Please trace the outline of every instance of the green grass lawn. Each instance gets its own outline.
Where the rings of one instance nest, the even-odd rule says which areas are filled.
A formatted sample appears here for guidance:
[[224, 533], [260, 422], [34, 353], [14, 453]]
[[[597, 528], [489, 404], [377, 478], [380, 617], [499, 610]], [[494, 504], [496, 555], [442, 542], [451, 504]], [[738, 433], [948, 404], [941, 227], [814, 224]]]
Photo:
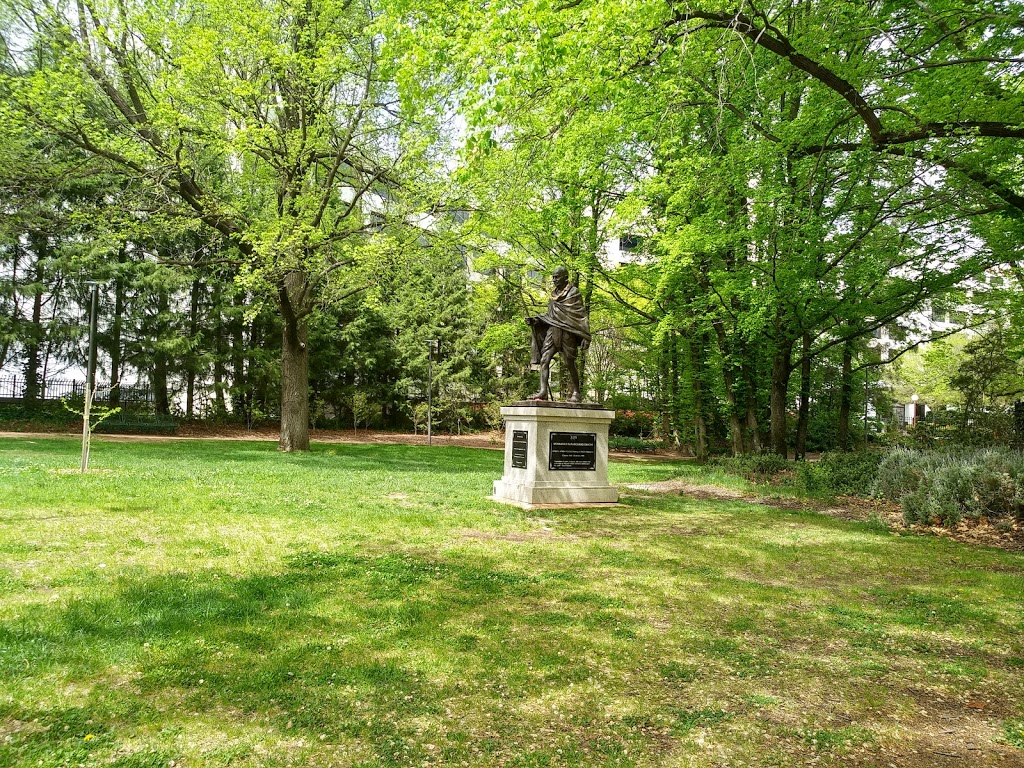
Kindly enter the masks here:
[[[696, 501], [676, 494], [628, 494], [619, 508], [523, 512], [485, 500], [501, 470], [501, 452], [450, 448], [326, 445], [305, 456], [278, 454], [273, 444], [211, 441], [93, 442], [92, 473], [79, 476], [75, 440], [0, 439], [0, 766], [576, 766], [1024, 766], [1024, 556], [934, 538], [892, 535], [875, 526], [733, 502]], [[690, 471], [684, 463], [612, 463], [614, 483], [670, 479]]]

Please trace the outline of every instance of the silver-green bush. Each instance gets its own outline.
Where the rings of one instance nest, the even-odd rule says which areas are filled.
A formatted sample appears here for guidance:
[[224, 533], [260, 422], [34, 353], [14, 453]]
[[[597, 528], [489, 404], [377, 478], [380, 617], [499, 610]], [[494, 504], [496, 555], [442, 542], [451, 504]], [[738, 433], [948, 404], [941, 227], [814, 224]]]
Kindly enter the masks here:
[[952, 526], [964, 518], [976, 519], [983, 517], [995, 519], [1013, 517], [1024, 522], [1024, 452], [1007, 449], [990, 448], [947, 452], [897, 449], [881, 462], [874, 490], [877, 495], [901, 503], [907, 524], [922, 523]]

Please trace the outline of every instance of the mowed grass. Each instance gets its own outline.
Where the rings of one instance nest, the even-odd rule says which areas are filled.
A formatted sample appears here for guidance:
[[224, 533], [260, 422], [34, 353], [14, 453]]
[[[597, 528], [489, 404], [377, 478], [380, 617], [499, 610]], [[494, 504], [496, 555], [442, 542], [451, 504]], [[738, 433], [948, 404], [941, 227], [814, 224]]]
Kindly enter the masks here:
[[[318, 445], [310, 455], [281, 455], [272, 444], [216, 441], [94, 442], [91, 473], [77, 475], [78, 445], [69, 439], [0, 439], [0, 766], [542, 766], [1024, 765], [1024, 556], [932, 538], [891, 535], [878, 527], [736, 502], [697, 501], [675, 494], [626, 493], [619, 508], [524, 512], [485, 500], [501, 470], [501, 452], [450, 448]], [[689, 473], [684, 463], [613, 463], [614, 482], [651, 482]]]

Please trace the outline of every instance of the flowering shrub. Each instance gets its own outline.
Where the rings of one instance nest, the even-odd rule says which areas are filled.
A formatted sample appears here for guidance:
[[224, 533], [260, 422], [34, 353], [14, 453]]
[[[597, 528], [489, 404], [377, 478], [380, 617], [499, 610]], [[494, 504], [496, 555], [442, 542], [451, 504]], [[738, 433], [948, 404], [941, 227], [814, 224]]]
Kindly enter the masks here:
[[616, 415], [610, 426], [610, 435], [619, 437], [650, 438], [654, 431], [655, 416], [653, 412], [623, 409], [616, 411]]

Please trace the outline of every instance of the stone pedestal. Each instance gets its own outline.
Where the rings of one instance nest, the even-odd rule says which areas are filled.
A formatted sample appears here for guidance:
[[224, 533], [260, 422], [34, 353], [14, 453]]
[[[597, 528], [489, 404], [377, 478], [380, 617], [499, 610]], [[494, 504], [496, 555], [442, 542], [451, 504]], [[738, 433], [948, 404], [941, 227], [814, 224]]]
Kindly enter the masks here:
[[527, 506], [546, 505], [579, 505], [612, 504], [618, 501], [618, 492], [607, 481], [608, 431], [615, 412], [594, 405], [537, 401], [525, 401], [501, 408], [506, 433], [504, 472], [502, 479], [494, 482], [494, 500]]

